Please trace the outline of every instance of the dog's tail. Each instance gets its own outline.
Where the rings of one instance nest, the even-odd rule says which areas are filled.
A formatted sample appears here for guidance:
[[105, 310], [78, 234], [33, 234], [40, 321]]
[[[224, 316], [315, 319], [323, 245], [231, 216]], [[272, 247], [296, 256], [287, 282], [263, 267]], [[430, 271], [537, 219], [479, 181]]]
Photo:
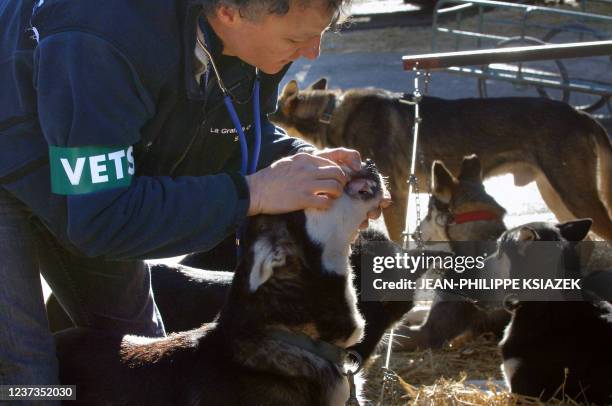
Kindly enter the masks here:
[[598, 160], [598, 187], [601, 199], [605, 206], [607, 207], [610, 218], [612, 218], [612, 181], [610, 177], [612, 176], [612, 140], [603, 126], [599, 122], [591, 118], [592, 126], [591, 134], [594, 138]]

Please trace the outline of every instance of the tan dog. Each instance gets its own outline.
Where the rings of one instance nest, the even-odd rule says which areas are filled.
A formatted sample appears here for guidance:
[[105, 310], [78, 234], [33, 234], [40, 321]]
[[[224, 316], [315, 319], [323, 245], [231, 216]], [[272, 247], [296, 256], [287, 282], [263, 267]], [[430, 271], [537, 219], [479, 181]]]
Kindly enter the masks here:
[[[437, 159], [443, 161], [451, 172], [458, 173], [464, 156], [475, 153], [480, 157], [484, 178], [511, 172], [518, 187], [535, 181], [544, 200], [560, 221], [584, 217], [593, 218], [593, 231], [605, 239], [612, 240], [612, 182], [609, 177], [612, 172], [612, 145], [604, 128], [590, 116], [560, 102], [538, 98], [502, 98], [445, 100], [433, 97], [423, 97], [421, 104], [422, 123], [419, 144], [420, 155], [417, 170], [420, 188], [425, 192], [432, 162]], [[327, 90], [323, 79], [301, 92], [295, 81], [287, 83], [280, 97], [278, 111], [270, 118], [293, 135], [302, 137], [320, 146], [354, 148], [376, 161], [382, 173], [390, 175], [390, 191], [395, 204], [384, 212], [391, 238], [398, 240], [404, 227], [406, 184], [410, 162], [412, 139], [413, 106], [403, 102], [399, 95], [378, 89]]]

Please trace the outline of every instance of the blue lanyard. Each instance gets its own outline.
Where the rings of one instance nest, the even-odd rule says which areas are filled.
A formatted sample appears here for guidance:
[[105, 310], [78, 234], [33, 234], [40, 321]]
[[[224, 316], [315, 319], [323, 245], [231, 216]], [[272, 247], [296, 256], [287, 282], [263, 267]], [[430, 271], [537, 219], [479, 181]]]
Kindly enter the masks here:
[[[223, 94], [223, 100], [229, 115], [239, 136], [240, 147], [241, 151], [241, 164], [240, 173], [244, 176], [254, 173], [257, 168], [261, 145], [261, 127], [260, 104], [260, 86], [259, 71], [256, 69], [256, 74], [253, 91], [253, 110], [255, 131], [255, 135], [252, 158], [249, 163], [248, 148], [247, 141], [239, 118], [233, 103], [231, 95], [222, 82], [220, 75], [212, 59], [212, 54], [203, 47], [203, 50], [207, 53], [210, 60], [204, 78], [204, 83], [208, 86], [210, 67], [214, 70], [218, 80], [218, 84]], [[236, 240], [237, 258], [239, 259], [241, 255], [241, 247], [240, 243], [243, 233], [243, 226], [236, 231]], [[205, 38], [206, 44], [210, 44], [208, 34], [202, 20], [200, 20], [200, 26]]]
[[[241, 152], [241, 166], [240, 173], [244, 176], [256, 172], [260, 152], [261, 142], [261, 127], [260, 104], [260, 86], [259, 71], [256, 69], [256, 76], [253, 91], [253, 111], [255, 130], [255, 137], [252, 158], [249, 165], [247, 140], [240, 121], [234, 106], [231, 95], [222, 82], [220, 75], [212, 59], [212, 54], [207, 52], [210, 59], [209, 64], [205, 72], [204, 83], [208, 86], [209, 75], [211, 66], [217, 76], [219, 86], [223, 94], [224, 103], [236, 130], [239, 136]], [[205, 26], [202, 19], [200, 21], [200, 26], [205, 38], [206, 44], [210, 44], [210, 40]]]
[[256, 77], [253, 92], [253, 110], [255, 130], [255, 137], [252, 156], [249, 166], [247, 141], [237, 113], [235, 109], [230, 95], [226, 93], [223, 98], [227, 110], [239, 135], [241, 154], [241, 167], [240, 172], [243, 176], [254, 173], [257, 167], [261, 144], [261, 128], [260, 105], [259, 95], [260, 91], [260, 83], [259, 78]]
[[[224, 94], [224, 103], [238, 133], [239, 137], [241, 152], [241, 167], [240, 172], [243, 176], [254, 173], [256, 171], [261, 144], [261, 127], [259, 94], [260, 92], [260, 82], [258, 77], [256, 77], [253, 92], [253, 108], [255, 131], [255, 142], [253, 148], [253, 155], [249, 165], [247, 141], [239, 119], [229, 94]], [[242, 249], [241, 240], [244, 233], [244, 228], [242, 225], [236, 232], [236, 246], [237, 262], [242, 255]]]

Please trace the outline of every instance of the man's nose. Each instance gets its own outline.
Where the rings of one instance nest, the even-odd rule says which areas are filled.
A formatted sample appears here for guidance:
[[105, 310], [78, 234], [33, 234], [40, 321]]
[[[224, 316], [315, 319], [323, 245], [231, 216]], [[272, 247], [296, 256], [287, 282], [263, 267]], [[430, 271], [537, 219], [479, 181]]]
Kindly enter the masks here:
[[310, 60], [314, 60], [318, 57], [320, 53], [321, 37], [317, 37], [307, 43], [304, 47], [300, 48], [300, 55]]

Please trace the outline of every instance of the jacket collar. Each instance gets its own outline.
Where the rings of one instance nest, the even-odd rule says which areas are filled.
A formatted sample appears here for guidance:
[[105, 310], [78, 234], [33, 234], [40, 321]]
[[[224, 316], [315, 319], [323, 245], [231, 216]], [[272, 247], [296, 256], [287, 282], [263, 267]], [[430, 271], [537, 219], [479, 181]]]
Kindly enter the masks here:
[[194, 48], [196, 43], [196, 28], [198, 21], [198, 17], [201, 13], [203, 9], [203, 4], [205, 0], [189, 0], [186, 5], [183, 28], [184, 69], [184, 76], [186, 92], [189, 99], [198, 100], [204, 100], [205, 95], [195, 78], [196, 64], [194, 52]]

